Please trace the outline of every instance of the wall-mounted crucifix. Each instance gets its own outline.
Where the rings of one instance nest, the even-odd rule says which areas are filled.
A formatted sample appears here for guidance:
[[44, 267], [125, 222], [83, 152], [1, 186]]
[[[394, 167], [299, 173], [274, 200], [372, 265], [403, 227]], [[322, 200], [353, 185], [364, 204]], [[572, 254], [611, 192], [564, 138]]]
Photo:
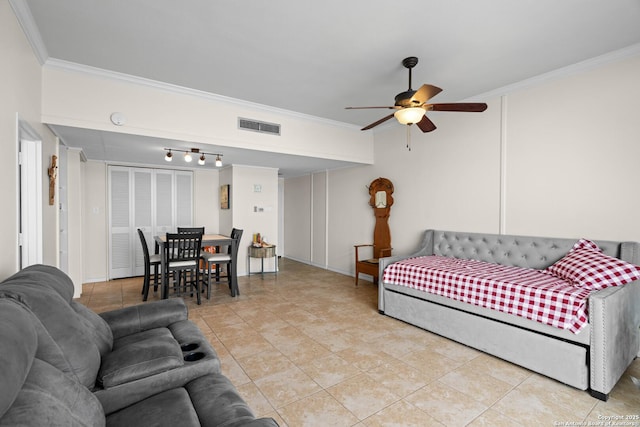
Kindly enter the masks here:
[[55, 205], [55, 190], [57, 174], [57, 156], [52, 154], [51, 161], [51, 165], [48, 169], [49, 183], [49, 205]]

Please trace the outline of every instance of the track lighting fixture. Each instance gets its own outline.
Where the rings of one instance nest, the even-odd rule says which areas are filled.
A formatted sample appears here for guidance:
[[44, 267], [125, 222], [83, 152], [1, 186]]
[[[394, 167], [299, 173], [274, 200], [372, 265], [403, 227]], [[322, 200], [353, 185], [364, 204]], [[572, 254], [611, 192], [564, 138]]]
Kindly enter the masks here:
[[166, 152], [165, 159], [168, 163], [172, 161], [173, 156], [172, 152], [183, 152], [185, 162], [191, 162], [193, 159], [193, 155], [199, 155], [198, 160], [198, 165], [205, 165], [206, 160], [205, 155], [215, 156], [215, 167], [222, 167], [222, 161], [221, 157], [224, 155], [217, 153], [206, 153], [199, 150], [201, 149], [193, 148], [187, 150], [171, 148], [163, 148]]

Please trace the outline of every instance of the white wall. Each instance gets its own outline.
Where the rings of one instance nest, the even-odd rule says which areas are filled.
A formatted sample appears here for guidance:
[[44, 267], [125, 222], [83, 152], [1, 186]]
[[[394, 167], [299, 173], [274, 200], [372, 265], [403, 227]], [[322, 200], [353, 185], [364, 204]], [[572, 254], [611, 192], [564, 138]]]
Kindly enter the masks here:
[[[388, 177], [396, 186], [390, 222], [394, 254], [410, 253], [419, 242], [423, 230], [430, 228], [465, 231], [616, 240], [640, 240], [640, 200], [638, 196], [640, 144], [637, 118], [640, 107], [640, 58], [636, 57], [554, 80], [488, 100], [488, 110], [483, 113], [429, 113], [438, 130], [424, 135], [413, 127], [411, 137], [411, 152], [406, 147], [406, 127], [397, 125], [387, 126], [375, 133], [375, 165], [330, 171], [328, 181], [328, 269], [354, 274], [354, 244], [372, 243], [374, 219], [366, 186], [377, 177]], [[317, 226], [306, 222], [318, 217], [315, 210], [307, 219], [294, 217], [308, 206], [309, 176], [285, 181], [285, 236], [288, 257], [311, 261], [309, 249], [313, 244], [308, 231]]]
[[328, 172], [319, 172], [311, 175], [312, 183], [311, 182], [312, 194], [312, 208], [311, 213], [313, 217], [311, 219], [312, 228], [311, 233], [312, 243], [311, 260], [312, 264], [325, 268], [327, 265], [326, 253], [327, 249], [327, 212], [328, 208], [327, 201], [327, 182]]
[[[84, 199], [85, 195], [84, 180], [85, 173], [79, 150], [67, 150], [67, 195], [68, 217], [68, 224], [83, 224], [83, 218], [85, 215], [85, 203]], [[68, 231], [68, 273], [74, 284], [74, 297], [80, 297], [82, 292], [82, 285], [85, 281], [84, 272], [84, 259], [93, 257], [101, 252], [99, 247], [94, 247], [93, 242], [90, 241], [88, 246], [85, 247], [82, 227], [76, 226], [69, 226]]]
[[[242, 276], [247, 273], [247, 259], [248, 247], [251, 243], [253, 234], [260, 233], [262, 238], [269, 243], [278, 245], [278, 178], [277, 169], [232, 165], [233, 174], [231, 207], [233, 218], [232, 227], [243, 229], [243, 234], [238, 253], [238, 275]], [[264, 271], [273, 271], [275, 267], [275, 258], [264, 259]], [[252, 259], [251, 272], [260, 271], [260, 260]], [[231, 228], [227, 230], [220, 230], [225, 234], [230, 234]]]
[[204, 226], [207, 233], [219, 233], [219, 174], [217, 170], [194, 170], [194, 217], [193, 224], [196, 226]]
[[640, 105], [640, 56], [575, 76], [562, 79], [510, 95], [508, 101], [506, 193], [506, 228], [512, 233], [617, 240], [640, 240], [640, 199], [638, 195], [640, 183], [640, 133], [639, 129]]
[[[8, 1], [2, 1], [0, 5], [0, 52], [2, 52], [2, 64], [0, 70], [0, 142], [5, 163], [0, 170], [0, 193], [3, 197], [3, 208], [0, 213], [0, 232], [5, 239], [0, 260], [0, 280], [16, 272], [18, 268], [17, 165], [17, 128], [16, 115], [27, 122], [42, 137], [42, 165], [48, 167], [52, 154], [56, 154], [57, 142], [49, 130], [40, 123], [41, 89], [41, 68], [18, 23]], [[58, 234], [57, 225], [57, 205], [50, 206], [48, 202], [48, 175], [43, 171], [43, 200], [43, 263], [57, 265]]]
[[[372, 136], [358, 131], [357, 127], [246, 103], [239, 103], [227, 98], [217, 97], [196, 91], [167, 86], [152, 82], [111, 74], [90, 74], [78, 68], [62, 68], [48, 64], [43, 69], [42, 120], [46, 123], [110, 131], [218, 145], [365, 163], [371, 163], [373, 159]], [[238, 130], [237, 117], [248, 118], [281, 124], [281, 136], [276, 136]], [[110, 115], [117, 111], [128, 117], [124, 126], [115, 126], [110, 121]]]
[[308, 263], [312, 263], [311, 254], [311, 176], [302, 176], [284, 180], [284, 206], [285, 210], [283, 214], [285, 246], [284, 256]]
[[[89, 161], [84, 164], [83, 173], [84, 189], [83, 222], [81, 231], [83, 245], [91, 256], [84, 257], [83, 265], [85, 282], [105, 281], [108, 276], [108, 222], [107, 211], [108, 207], [107, 200], [107, 165], [103, 162]], [[69, 227], [73, 229], [78, 227]]]

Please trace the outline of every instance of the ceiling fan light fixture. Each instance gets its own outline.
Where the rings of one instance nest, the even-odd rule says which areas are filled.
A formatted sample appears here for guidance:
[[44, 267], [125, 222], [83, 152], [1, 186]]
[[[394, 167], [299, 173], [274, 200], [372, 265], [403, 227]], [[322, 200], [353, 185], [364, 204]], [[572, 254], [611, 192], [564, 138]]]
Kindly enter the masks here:
[[401, 109], [395, 112], [394, 115], [398, 122], [404, 125], [409, 125], [414, 124], [420, 122], [425, 113], [424, 109], [420, 107], [410, 107]]

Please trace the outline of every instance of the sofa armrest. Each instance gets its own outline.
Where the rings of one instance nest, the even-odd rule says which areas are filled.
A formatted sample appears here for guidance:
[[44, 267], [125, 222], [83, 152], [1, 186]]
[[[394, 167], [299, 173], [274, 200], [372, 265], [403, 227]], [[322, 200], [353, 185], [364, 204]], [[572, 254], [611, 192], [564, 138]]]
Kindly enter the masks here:
[[638, 354], [640, 350], [640, 281], [635, 281], [620, 287], [611, 287], [591, 294], [589, 298], [589, 322], [591, 330], [590, 367], [590, 385], [592, 392], [605, 399], [630, 364]]
[[140, 332], [146, 330], [161, 327], [165, 327], [176, 322], [188, 319], [188, 310], [186, 305], [182, 299], [167, 299], [138, 305], [126, 307], [119, 309], [102, 313], [99, 314], [108, 324], [112, 331], [114, 339]]

